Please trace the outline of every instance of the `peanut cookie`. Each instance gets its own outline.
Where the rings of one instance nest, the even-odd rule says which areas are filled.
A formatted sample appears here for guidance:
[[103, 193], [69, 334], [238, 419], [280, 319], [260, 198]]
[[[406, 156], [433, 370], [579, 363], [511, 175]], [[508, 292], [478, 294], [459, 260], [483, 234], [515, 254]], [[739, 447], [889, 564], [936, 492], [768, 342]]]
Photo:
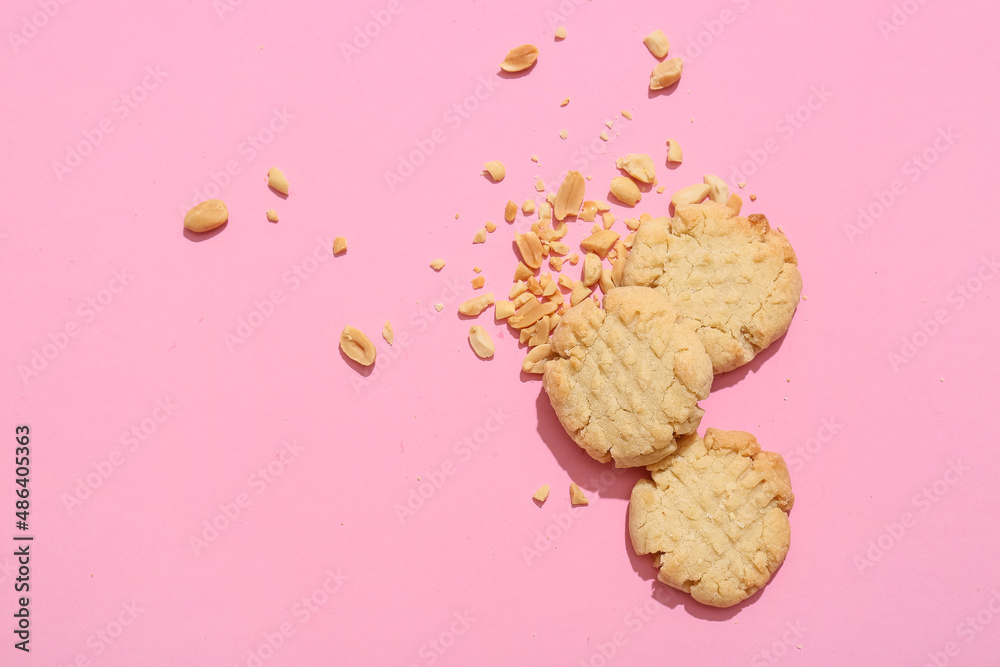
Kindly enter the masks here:
[[696, 433], [682, 437], [676, 454], [650, 467], [652, 480], [640, 479], [632, 491], [629, 512], [629, 531], [636, 554], [654, 554], [660, 581], [691, 594], [698, 602], [717, 607], [729, 607], [753, 595], [765, 584], [782, 562], [789, 548], [790, 528], [787, 514], [794, 502], [787, 468], [780, 454], [761, 450], [754, 436], [745, 432], [708, 429], [703, 440]]
[[704, 412], [696, 403], [708, 395], [713, 378], [711, 362], [700, 339], [688, 326], [677, 323], [676, 312], [667, 299], [656, 290], [644, 287], [611, 288], [605, 296], [603, 310], [590, 298], [566, 311], [552, 337], [553, 351], [559, 358], [545, 362], [543, 384], [558, 418], [571, 437], [594, 458], [604, 463], [613, 459], [617, 467], [643, 466], [658, 461], [676, 450], [675, 435], [695, 432]]
[[655, 286], [670, 300], [684, 321], [697, 331], [712, 359], [715, 374], [729, 371], [747, 363], [758, 353], [784, 334], [788, 329], [802, 290], [802, 281], [794, 251], [782, 232], [771, 228], [763, 215], [738, 216], [732, 208], [713, 202], [678, 206], [675, 217], [650, 219], [640, 225], [624, 270], [623, 285]]

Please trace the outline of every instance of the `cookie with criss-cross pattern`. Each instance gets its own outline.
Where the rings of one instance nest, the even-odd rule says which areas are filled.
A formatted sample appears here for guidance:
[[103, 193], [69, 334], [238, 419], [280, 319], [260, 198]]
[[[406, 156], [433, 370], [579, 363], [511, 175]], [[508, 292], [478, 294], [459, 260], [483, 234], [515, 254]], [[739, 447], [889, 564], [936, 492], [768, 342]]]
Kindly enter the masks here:
[[685, 322], [697, 331], [712, 359], [715, 374], [729, 371], [747, 363], [787, 331], [801, 294], [802, 281], [794, 251], [782, 231], [771, 228], [765, 216], [758, 214], [742, 217], [729, 207], [713, 202], [678, 207], [674, 219], [664, 217], [647, 220], [640, 225], [624, 269], [623, 284], [655, 287], [667, 297]]
[[617, 467], [645, 466], [661, 459], [676, 450], [675, 436], [696, 431], [704, 411], [696, 403], [708, 395], [713, 377], [711, 362], [700, 339], [688, 326], [678, 323], [676, 312], [667, 299], [650, 287], [622, 287], [608, 290], [601, 308], [590, 298], [565, 312], [552, 337], [553, 351], [560, 357], [546, 362], [542, 383], [557, 416], [568, 433], [591, 457], [603, 462], [614, 460]]
[[750, 597], [766, 584], [785, 558], [791, 540], [788, 514], [794, 502], [788, 471], [781, 454], [761, 450], [754, 436], [745, 432], [708, 429], [703, 439], [695, 433], [681, 437], [676, 454], [649, 467], [653, 479], [640, 479], [632, 491], [628, 517], [631, 541], [637, 554], [653, 554], [660, 581], [690, 594], [701, 603], [717, 607], [730, 607]]

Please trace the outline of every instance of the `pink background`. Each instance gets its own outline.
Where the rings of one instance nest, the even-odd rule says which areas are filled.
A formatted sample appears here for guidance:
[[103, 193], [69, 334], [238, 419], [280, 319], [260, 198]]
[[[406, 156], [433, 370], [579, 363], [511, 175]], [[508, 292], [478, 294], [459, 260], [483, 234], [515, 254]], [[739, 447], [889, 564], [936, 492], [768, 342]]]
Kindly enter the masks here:
[[[1000, 12], [991, 2], [655, 2], [351, 3], [276, 4], [259, 0], [149, 3], [15, 0], [2, 9], [0, 277], [5, 288], [0, 412], [6, 443], [0, 473], [5, 542], [14, 535], [14, 426], [31, 424], [32, 652], [13, 650], [14, 547], [0, 547], [1, 664], [87, 665], [580, 664], [988, 664], [1000, 647], [1000, 571], [995, 511], [1000, 496], [993, 420], [998, 382], [996, 257], [1000, 236], [988, 183], [998, 155], [995, 28]], [[795, 244], [806, 294], [787, 337], [750, 366], [718, 379], [701, 426], [749, 430], [789, 462], [796, 498], [789, 558], [762, 593], [729, 611], [707, 608], [656, 582], [650, 558], [633, 554], [625, 527], [628, 494], [640, 471], [614, 474], [582, 453], [562, 432], [537, 381], [518, 375], [522, 354], [506, 330], [481, 317], [498, 346], [489, 363], [473, 356], [455, 306], [471, 294], [472, 266], [483, 266], [488, 288], [505, 294], [515, 262], [502, 205], [532, 196], [535, 176], [555, 187], [566, 168], [592, 175], [587, 196], [605, 198], [617, 155], [653, 154], [666, 195], [647, 194], [635, 211], [665, 214], [670, 192], [713, 172], [733, 182], [739, 169], [758, 198], [744, 212], [764, 212]], [[675, 92], [648, 96], [650, 57], [640, 38], [662, 27], [687, 66]], [[232, 212], [225, 230], [200, 243], [182, 234], [181, 213], [215, 184]], [[369, 332], [383, 361], [367, 378], [345, 362], [336, 341], [347, 323]], [[528, 76], [502, 79], [497, 66], [508, 48], [537, 43], [542, 57]], [[435, 151], [391, 190], [384, 175], [429, 141]], [[285, 202], [265, 188], [265, 172], [283, 167], [293, 188]], [[668, 137], [679, 139], [687, 159], [676, 171], [662, 166]], [[493, 185], [478, 172], [490, 158], [507, 164], [507, 180]], [[591, 506], [571, 512], [566, 488], [574, 480], [586, 490]], [[594, 138], [622, 108], [635, 114], [631, 122], [618, 118], [606, 145]], [[485, 245], [470, 244], [487, 219], [501, 224]], [[377, 335], [386, 318], [394, 323], [398, 342], [390, 349]], [[398, 509], [421, 492], [429, 498], [401, 520]], [[334, 235], [348, 237], [347, 255], [328, 254]], [[542, 508], [530, 496], [544, 482], [554, 490]], [[376, 35], [343, 52], [365, 26]], [[591, 225], [571, 222], [573, 246]], [[440, 275], [427, 267], [436, 256], [449, 262]], [[560, 23], [570, 37], [552, 41]]]

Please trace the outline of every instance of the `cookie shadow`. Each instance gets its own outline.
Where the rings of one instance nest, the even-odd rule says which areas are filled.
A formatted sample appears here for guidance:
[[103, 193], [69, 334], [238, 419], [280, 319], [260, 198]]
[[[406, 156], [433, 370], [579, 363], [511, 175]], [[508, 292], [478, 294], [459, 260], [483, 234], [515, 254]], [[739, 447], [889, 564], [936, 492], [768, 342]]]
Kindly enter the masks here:
[[786, 334], [781, 337], [759, 353], [755, 357], [751, 362], [731, 371], [714, 376], [711, 392], [736, 386], [749, 375], [758, 371], [763, 364], [775, 354], [784, 342]]
[[637, 478], [646, 471], [642, 469], [617, 469], [611, 463], [603, 464], [592, 458], [569, 437], [552, 408], [544, 389], [539, 385], [539, 393], [536, 401], [537, 423], [537, 432], [559, 464], [567, 473], [571, 480], [584, 490], [594, 493], [603, 498], [629, 499]]
[[746, 600], [727, 608], [718, 608], [700, 603], [689, 594], [661, 582], [657, 577], [657, 571], [653, 564], [653, 557], [649, 555], [637, 555], [632, 545], [628, 523], [628, 515], [626, 511], [623, 528], [624, 546], [633, 569], [641, 578], [650, 582], [651, 597], [661, 604], [672, 609], [682, 606], [687, 613], [702, 620], [719, 622], [730, 620], [739, 614], [744, 608], [756, 603], [767, 587], [773, 583], [783, 568], [779, 567], [771, 576], [767, 584]]

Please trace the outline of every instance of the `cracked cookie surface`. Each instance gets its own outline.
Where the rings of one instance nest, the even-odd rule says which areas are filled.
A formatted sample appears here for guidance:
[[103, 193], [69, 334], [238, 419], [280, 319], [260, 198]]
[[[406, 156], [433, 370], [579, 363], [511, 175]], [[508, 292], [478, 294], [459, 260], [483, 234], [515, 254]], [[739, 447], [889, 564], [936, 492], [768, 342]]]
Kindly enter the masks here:
[[657, 290], [644, 287], [622, 287], [608, 290], [602, 309], [590, 298], [567, 311], [552, 336], [552, 346], [559, 358], [546, 362], [542, 383], [558, 418], [571, 437], [594, 458], [602, 462], [614, 461], [617, 467], [643, 466], [658, 461], [676, 450], [675, 435], [695, 432], [704, 412], [696, 403], [708, 395], [713, 378], [711, 362], [701, 341], [691, 328], [677, 322], [676, 310]]
[[743, 366], [788, 330], [801, 293], [802, 281], [794, 251], [782, 231], [771, 229], [764, 215], [737, 216], [733, 210], [719, 203], [707, 202], [702, 204], [677, 206], [675, 217], [650, 219], [641, 224], [625, 266], [623, 284], [655, 287], [669, 299], [685, 322], [699, 334], [712, 360], [715, 374]]
[[788, 513], [794, 502], [788, 470], [780, 453], [762, 451], [754, 436], [745, 432], [708, 429], [703, 439], [694, 434], [681, 437], [676, 454], [649, 467], [653, 479], [640, 479], [632, 491], [629, 512], [629, 533], [636, 554], [652, 554], [662, 582], [691, 594], [698, 602], [717, 607], [728, 607], [747, 599], [765, 585], [787, 555], [790, 539]]

